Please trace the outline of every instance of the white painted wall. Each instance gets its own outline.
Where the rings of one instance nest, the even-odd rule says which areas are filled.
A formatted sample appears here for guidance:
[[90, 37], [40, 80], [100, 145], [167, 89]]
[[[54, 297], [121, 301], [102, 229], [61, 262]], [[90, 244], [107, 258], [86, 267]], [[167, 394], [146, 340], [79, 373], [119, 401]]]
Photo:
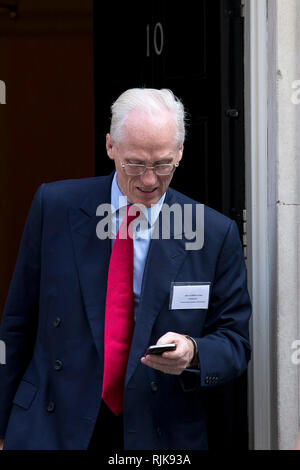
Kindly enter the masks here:
[[299, 242], [300, 204], [300, 176], [299, 172], [300, 150], [300, 104], [293, 103], [293, 82], [300, 79], [300, 0], [277, 0], [277, 69], [273, 71], [277, 78], [277, 120], [278, 124], [277, 141], [277, 176], [276, 180], [277, 188], [277, 232], [278, 236], [277, 245], [277, 312], [277, 382], [278, 400], [277, 404], [278, 424], [278, 449], [295, 449], [299, 425], [299, 365], [293, 363], [291, 359], [293, 340], [300, 339], [299, 322], [300, 278], [300, 246]]
[[300, 339], [299, 319], [300, 279], [300, 209], [300, 89], [293, 88], [300, 78], [300, 0], [247, 0], [245, 7], [245, 47], [246, 165], [249, 254], [248, 258], [249, 286], [253, 303], [252, 337], [253, 357], [249, 372], [249, 382], [250, 398], [249, 402], [251, 447], [255, 449], [295, 449], [299, 426], [300, 366], [292, 362], [292, 346], [294, 341]]

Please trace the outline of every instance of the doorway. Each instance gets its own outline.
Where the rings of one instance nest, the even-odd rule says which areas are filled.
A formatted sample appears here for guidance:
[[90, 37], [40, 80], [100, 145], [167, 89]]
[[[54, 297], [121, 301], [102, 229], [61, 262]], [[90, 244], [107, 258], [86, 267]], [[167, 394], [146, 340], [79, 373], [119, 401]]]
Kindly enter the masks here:
[[[214, 3], [207, 0], [177, 4], [169, 0], [149, 1], [141, 7], [141, 2], [122, 2], [118, 6], [94, 2], [95, 100], [96, 159], [95, 163], [96, 175], [109, 174], [113, 169], [113, 164], [107, 157], [105, 151], [105, 136], [109, 129], [111, 103], [126, 89], [136, 87], [170, 88], [183, 102], [188, 113], [187, 134], [182, 162], [172, 181], [173, 188], [223, 213], [236, 221], [243, 240], [243, 230], [245, 199], [244, 115], [244, 19], [240, 0], [220, 0]], [[224, 386], [203, 390], [207, 413], [209, 449], [248, 449], [247, 385], [247, 372], [239, 378]]]

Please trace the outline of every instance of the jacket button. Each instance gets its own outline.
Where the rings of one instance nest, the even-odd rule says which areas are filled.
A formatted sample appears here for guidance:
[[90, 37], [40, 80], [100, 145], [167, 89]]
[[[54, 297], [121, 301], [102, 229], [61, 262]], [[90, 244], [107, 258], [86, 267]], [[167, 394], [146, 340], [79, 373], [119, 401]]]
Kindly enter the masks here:
[[52, 402], [49, 402], [46, 408], [47, 411], [49, 412], [53, 412], [55, 408], [55, 406], [54, 402], [50, 401]]
[[56, 317], [56, 318], [53, 323], [54, 328], [55, 327], [58, 327], [59, 326], [61, 322], [61, 318], [60, 317]]
[[63, 366], [62, 361], [58, 360], [56, 360], [54, 364], [54, 370], [58, 371], [62, 369]]
[[154, 393], [157, 392], [158, 388], [158, 384], [155, 382], [151, 382], [150, 386], [153, 393], [154, 391]]

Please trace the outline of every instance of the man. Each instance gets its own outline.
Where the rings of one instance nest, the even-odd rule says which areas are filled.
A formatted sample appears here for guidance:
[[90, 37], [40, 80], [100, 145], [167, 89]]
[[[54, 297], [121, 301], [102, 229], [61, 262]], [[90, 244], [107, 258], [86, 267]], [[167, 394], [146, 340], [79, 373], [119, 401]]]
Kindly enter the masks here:
[[[193, 209], [193, 219], [186, 222], [195, 225], [198, 203], [168, 187], [174, 172], [182, 159], [184, 136], [184, 111], [181, 103], [169, 90], [133, 89], [122, 94], [112, 107], [111, 131], [106, 138], [107, 155], [115, 162], [116, 172], [110, 176], [57, 182], [41, 185], [35, 196], [28, 216], [0, 330], [0, 339], [6, 342], [7, 354], [6, 365], [0, 368], [0, 437], [4, 439], [4, 449], [185, 449], [207, 449], [207, 437], [201, 389], [225, 383], [237, 377], [246, 369], [250, 356], [249, 331], [250, 304], [246, 283], [246, 272], [236, 223], [206, 206], [204, 210], [204, 244], [196, 249], [188, 249], [186, 232], [171, 224], [170, 236], [164, 238], [156, 229], [166, 223], [163, 208], [177, 205], [184, 217], [186, 207]], [[145, 353], [150, 345], [166, 345], [175, 344], [175, 350], [156, 355]], [[105, 216], [112, 225], [105, 235]], [[130, 223], [135, 230], [135, 237], [130, 230]], [[107, 207], [112, 207], [107, 218]]]

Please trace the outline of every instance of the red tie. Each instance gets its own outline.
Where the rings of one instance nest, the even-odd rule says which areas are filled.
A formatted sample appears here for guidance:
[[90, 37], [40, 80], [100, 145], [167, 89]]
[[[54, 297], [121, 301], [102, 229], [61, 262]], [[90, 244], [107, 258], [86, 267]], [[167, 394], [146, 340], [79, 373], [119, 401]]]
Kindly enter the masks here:
[[127, 205], [127, 212], [121, 225], [113, 246], [109, 267], [106, 300], [105, 320], [104, 343], [104, 369], [102, 397], [106, 404], [115, 415], [119, 415], [123, 409], [123, 400], [125, 376], [134, 326], [134, 307], [133, 284], [133, 239], [128, 233], [128, 228], [130, 223], [141, 214], [138, 212], [134, 215], [128, 215], [129, 207]]

